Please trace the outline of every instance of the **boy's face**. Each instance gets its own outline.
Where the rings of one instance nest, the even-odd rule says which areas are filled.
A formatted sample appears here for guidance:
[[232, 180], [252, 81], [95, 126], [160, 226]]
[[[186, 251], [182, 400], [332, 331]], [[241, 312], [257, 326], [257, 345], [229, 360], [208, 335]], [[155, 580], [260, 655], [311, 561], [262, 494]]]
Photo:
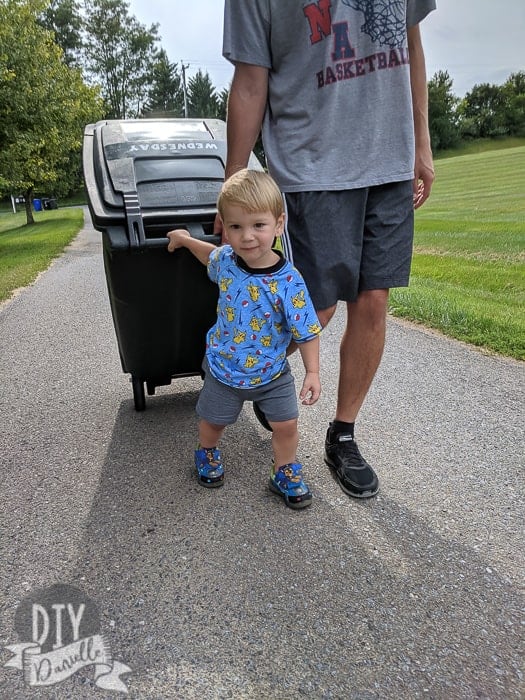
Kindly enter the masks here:
[[278, 219], [269, 211], [265, 212], [251, 213], [239, 206], [227, 204], [224, 208], [223, 226], [227, 241], [232, 247], [235, 253], [245, 261], [247, 265], [253, 268], [269, 267], [276, 262], [278, 257], [272, 249], [274, 238], [282, 234], [284, 223], [284, 213]]

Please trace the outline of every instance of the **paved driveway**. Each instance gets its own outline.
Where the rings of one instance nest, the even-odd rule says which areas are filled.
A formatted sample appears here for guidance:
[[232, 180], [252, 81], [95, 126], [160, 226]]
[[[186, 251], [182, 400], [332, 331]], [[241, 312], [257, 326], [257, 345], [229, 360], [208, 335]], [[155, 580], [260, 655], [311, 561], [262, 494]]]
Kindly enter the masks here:
[[[195, 484], [191, 464], [195, 440], [194, 407], [201, 379], [179, 379], [148, 400], [145, 413], [134, 411], [130, 383], [121, 370], [105, 285], [99, 234], [89, 226], [38, 281], [0, 309], [1, 501], [1, 646], [32, 642], [28, 613], [36, 602], [50, 613], [51, 586], [63, 596], [73, 586], [84, 600], [90, 638], [105, 640], [105, 654], [132, 669], [124, 677], [131, 698], [234, 699], [326, 698], [385, 699], [523, 698], [523, 568], [524, 364], [490, 356], [408, 324], [390, 320], [385, 357], [358, 424], [360, 446], [380, 474], [381, 494], [366, 503], [348, 499], [330, 476], [321, 456], [325, 429], [334, 409], [337, 342], [343, 318], [339, 313], [322, 337], [323, 397], [315, 407], [301, 409], [302, 440], [300, 454], [316, 501], [306, 512], [290, 512], [266, 487], [271, 452], [268, 438], [247, 407], [238, 423], [229, 429], [223, 450], [228, 477], [224, 489], [208, 491]], [[75, 663], [86, 666], [66, 679], [33, 663], [37, 680], [57, 681], [54, 686], [31, 689], [21, 669], [1, 667], [13, 654], [3, 649], [0, 667], [0, 696], [8, 699], [118, 697], [115, 678], [105, 691], [89, 663], [97, 655], [84, 647]], [[42, 613], [35, 634], [45, 647], [43, 620]]]

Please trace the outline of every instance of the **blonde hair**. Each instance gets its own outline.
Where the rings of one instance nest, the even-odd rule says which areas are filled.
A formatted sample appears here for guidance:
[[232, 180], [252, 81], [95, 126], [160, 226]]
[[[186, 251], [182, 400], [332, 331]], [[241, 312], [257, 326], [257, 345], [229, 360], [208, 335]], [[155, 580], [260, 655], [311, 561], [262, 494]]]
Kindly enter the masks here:
[[270, 211], [277, 220], [283, 214], [284, 208], [282, 195], [276, 182], [270, 175], [263, 171], [252, 170], [245, 168], [235, 173], [225, 181], [217, 199], [217, 208], [221, 217], [224, 218], [224, 208], [228, 205], [239, 206], [251, 213], [259, 213]]

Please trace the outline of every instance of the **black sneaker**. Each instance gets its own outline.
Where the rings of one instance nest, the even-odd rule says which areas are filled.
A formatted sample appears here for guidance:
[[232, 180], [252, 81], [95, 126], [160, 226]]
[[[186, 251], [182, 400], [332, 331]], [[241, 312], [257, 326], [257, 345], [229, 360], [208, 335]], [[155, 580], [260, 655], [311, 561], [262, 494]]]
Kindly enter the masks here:
[[325, 461], [331, 468], [342, 490], [350, 496], [358, 498], [368, 498], [377, 494], [379, 487], [377, 476], [372, 468], [361, 455], [354, 437], [348, 433], [342, 433], [331, 436], [330, 427], [327, 433], [325, 445]]
[[273, 432], [272, 428], [269, 423], [264, 413], [260, 407], [257, 402], [253, 401], [253, 409], [256, 417], [260, 424], [268, 431]]

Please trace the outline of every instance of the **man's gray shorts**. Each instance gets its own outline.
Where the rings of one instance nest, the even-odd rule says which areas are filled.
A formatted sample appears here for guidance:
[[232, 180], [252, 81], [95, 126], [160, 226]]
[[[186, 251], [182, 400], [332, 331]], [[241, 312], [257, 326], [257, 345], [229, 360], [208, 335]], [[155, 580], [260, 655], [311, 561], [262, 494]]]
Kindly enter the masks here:
[[412, 254], [414, 214], [412, 180], [360, 189], [337, 191], [286, 193], [287, 223], [293, 255], [293, 262], [304, 277], [316, 310], [323, 310], [336, 304], [338, 300], [354, 302], [360, 291], [408, 286]]
[[212, 374], [205, 359], [203, 366], [205, 373], [204, 383], [197, 402], [196, 411], [199, 416], [210, 423], [217, 425], [231, 425], [237, 420], [245, 401], [256, 401], [268, 420], [272, 422], [287, 421], [298, 417], [297, 397], [293, 375], [288, 364], [281, 375], [267, 384], [253, 388], [235, 388], [218, 381]]

